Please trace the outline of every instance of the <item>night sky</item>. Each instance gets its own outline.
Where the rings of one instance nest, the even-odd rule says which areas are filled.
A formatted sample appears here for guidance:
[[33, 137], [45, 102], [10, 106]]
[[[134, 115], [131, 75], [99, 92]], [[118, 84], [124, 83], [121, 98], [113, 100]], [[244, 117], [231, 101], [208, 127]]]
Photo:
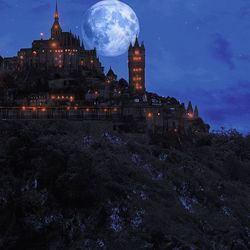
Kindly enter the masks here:
[[[138, 16], [141, 28], [140, 39], [145, 41], [147, 57], [147, 77], [146, 85], [148, 90], [164, 96], [173, 96], [185, 103], [190, 100], [199, 107], [201, 116], [215, 129], [222, 127], [235, 128], [245, 133], [250, 131], [250, 0], [123, 0], [134, 9]], [[50, 34], [50, 29], [53, 22], [54, 0], [0, 0], [0, 56], [14, 56], [19, 48], [31, 46], [32, 40], [38, 39], [40, 33], [44, 32], [47, 39]], [[70, 31], [81, 35], [81, 21], [84, 11], [98, 1], [90, 0], [59, 0], [60, 22], [64, 31]], [[106, 58], [100, 57], [106, 71], [111, 65], [119, 77], [127, 78], [127, 54], [118, 57]]]

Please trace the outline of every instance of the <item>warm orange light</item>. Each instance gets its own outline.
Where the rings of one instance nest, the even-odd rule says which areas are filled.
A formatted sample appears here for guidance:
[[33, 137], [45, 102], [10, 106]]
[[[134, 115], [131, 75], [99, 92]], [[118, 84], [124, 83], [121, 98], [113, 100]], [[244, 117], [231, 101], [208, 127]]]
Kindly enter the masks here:
[[38, 54], [36, 53], [38, 52], [34, 51], [32, 52], [34, 56]]
[[157, 115], [160, 116], [161, 115], [159, 111]]
[[26, 109], [25, 105], [24, 107], [23, 105], [22, 110], [25, 111]]
[[188, 113], [188, 116], [190, 119], [193, 118], [194, 114], [193, 116], [193, 113]]
[[93, 60], [90, 61], [92, 65], [94, 62]]
[[22, 60], [25, 58], [21, 55], [20, 58]]
[[113, 111], [116, 112], [118, 111], [117, 108], [114, 108]]
[[136, 83], [135, 86], [136, 90], [142, 90], [142, 86], [138, 83]]
[[133, 57], [133, 60], [136, 61], [141, 61], [141, 57]]
[[109, 110], [105, 109], [104, 108], [104, 112], [107, 112]]
[[138, 50], [136, 50], [135, 53], [135, 55], [140, 55], [140, 51]]
[[70, 101], [73, 102], [74, 98], [73, 96], [70, 96]]
[[67, 107], [67, 110], [70, 110], [70, 107]]
[[51, 42], [51, 47], [54, 48], [58, 47], [57, 46], [57, 45], [54, 41], [52, 44]]
[[78, 109], [77, 105], [75, 108], [74, 106], [74, 110], [78, 110]]
[[147, 115], [148, 118], [152, 118], [153, 116], [153, 115], [150, 111]]
[[142, 70], [142, 68], [133, 68], [133, 72], [141, 72]]
[[36, 107], [33, 107], [32, 110], [33, 112], [37, 110]]
[[138, 77], [133, 77], [133, 81], [139, 81], [143, 78], [136, 76]]
[[42, 112], [46, 112], [46, 108], [42, 108], [41, 110]]
[[89, 112], [90, 111], [88, 107], [86, 110], [86, 112]]

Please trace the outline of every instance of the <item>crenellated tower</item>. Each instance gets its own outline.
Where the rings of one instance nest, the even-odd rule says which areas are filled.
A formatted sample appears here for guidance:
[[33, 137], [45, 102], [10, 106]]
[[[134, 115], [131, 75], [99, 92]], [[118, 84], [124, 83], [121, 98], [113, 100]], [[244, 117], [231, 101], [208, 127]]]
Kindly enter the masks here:
[[136, 36], [136, 40], [134, 45], [130, 44], [128, 52], [128, 58], [129, 78], [129, 85], [132, 92], [138, 94], [143, 94], [145, 91], [145, 49], [143, 41], [141, 45], [140, 45], [137, 37]]
[[58, 4], [57, 0], [56, 1], [56, 8], [54, 14], [54, 21], [53, 25], [51, 29], [51, 39], [54, 40], [59, 40], [61, 39], [62, 31], [59, 21], [59, 19]]

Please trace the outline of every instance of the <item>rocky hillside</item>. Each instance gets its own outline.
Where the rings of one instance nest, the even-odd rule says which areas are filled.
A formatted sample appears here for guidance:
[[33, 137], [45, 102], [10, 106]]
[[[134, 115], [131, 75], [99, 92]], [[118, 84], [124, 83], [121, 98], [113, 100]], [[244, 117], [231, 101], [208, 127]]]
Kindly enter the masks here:
[[172, 143], [173, 137], [163, 138], [155, 138], [140, 134], [119, 134], [112, 130], [112, 124], [102, 123], [54, 121], [13, 122], [1, 121], [0, 126], [0, 249], [9, 250], [88, 250], [92, 249], [123, 250], [158, 249], [162, 250], [229, 249], [237, 250], [250, 249], [250, 137], [243, 137], [235, 131], [219, 133], [183, 141], [181, 137], [178, 144]]

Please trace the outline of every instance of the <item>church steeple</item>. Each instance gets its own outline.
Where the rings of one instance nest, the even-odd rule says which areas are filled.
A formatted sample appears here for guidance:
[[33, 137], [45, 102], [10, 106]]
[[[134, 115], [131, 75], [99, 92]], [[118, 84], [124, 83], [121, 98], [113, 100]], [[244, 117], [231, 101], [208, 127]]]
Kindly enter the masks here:
[[61, 36], [62, 30], [59, 23], [59, 16], [58, 5], [58, 1], [56, 0], [56, 6], [54, 14], [54, 21], [53, 25], [51, 29], [51, 39], [56, 40], [60, 40]]
[[59, 17], [58, 6], [58, 1], [56, 0], [56, 7], [55, 11], [54, 16], [55, 21], [59, 21]]

